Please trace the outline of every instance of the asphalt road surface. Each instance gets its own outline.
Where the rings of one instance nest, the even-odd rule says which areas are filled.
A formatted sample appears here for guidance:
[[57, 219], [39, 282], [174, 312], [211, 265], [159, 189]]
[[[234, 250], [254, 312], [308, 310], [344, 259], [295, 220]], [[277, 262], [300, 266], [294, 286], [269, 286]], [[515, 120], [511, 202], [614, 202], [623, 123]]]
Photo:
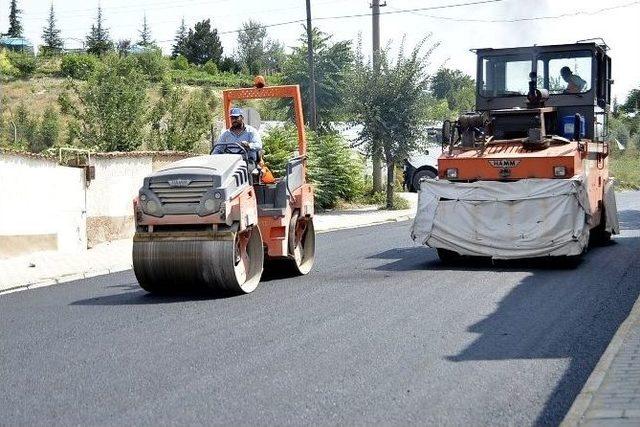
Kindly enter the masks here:
[[621, 193], [618, 198], [623, 233], [610, 246], [592, 249], [577, 269], [548, 268], [547, 262], [484, 264], [453, 268], [440, 266], [434, 250], [413, 245], [408, 236], [408, 222], [320, 234], [316, 269], [305, 278], [266, 280], [253, 295], [211, 300], [194, 295], [154, 297], [139, 289], [131, 271], [63, 285], [0, 296], [0, 424], [304, 424], [403, 424], [488, 425], [559, 424], [640, 292], [640, 193]]

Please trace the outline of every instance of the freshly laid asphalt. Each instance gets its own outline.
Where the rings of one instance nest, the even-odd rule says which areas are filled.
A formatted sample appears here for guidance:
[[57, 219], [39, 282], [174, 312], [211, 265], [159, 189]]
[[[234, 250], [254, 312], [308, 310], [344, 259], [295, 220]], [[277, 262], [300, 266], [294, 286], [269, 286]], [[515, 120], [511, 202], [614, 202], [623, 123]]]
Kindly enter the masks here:
[[197, 295], [151, 296], [139, 288], [131, 271], [72, 283], [0, 296], [0, 425], [242, 424], [399, 424], [490, 425], [559, 424], [640, 292], [640, 192], [617, 195], [623, 233], [609, 246], [592, 249], [576, 269], [563, 269], [544, 261], [442, 267], [433, 249], [413, 245], [408, 235], [409, 222], [319, 234], [316, 266], [309, 276], [290, 279], [268, 277], [252, 295], [211, 300]]

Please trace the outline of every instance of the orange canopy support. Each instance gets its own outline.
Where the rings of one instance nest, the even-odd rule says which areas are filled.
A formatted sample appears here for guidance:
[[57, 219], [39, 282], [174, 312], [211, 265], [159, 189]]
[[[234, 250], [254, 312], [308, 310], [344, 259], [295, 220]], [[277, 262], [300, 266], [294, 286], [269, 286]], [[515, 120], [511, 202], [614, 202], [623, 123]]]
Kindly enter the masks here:
[[295, 122], [297, 126], [299, 154], [306, 155], [306, 140], [303, 117], [302, 103], [299, 85], [283, 85], [281, 86], [273, 86], [233, 89], [223, 90], [223, 96], [224, 110], [226, 127], [229, 128], [231, 124], [229, 113], [231, 108], [232, 102], [236, 100], [251, 99], [280, 98], [292, 98], [294, 106]]

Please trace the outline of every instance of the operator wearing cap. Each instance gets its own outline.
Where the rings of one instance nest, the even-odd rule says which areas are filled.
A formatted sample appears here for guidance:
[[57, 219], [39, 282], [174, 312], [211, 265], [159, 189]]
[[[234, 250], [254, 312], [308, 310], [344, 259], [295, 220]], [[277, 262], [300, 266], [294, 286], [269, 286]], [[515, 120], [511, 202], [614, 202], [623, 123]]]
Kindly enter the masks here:
[[567, 84], [567, 86], [563, 93], [576, 94], [580, 93], [584, 91], [587, 84], [588, 83], [576, 74], [574, 74], [568, 66], [564, 66], [561, 70], [561, 76]]
[[225, 152], [233, 152], [239, 154], [243, 154], [242, 149], [233, 143], [241, 145], [246, 149], [248, 162], [253, 163], [253, 168], [257, 167], [258, 153], [262, 148], [262, 143], [257, 130], [251, 126], [244, 124], [244, 111], [240, 108], [231, 108], [230, 115], [232, 124], [230, 129], [226, 130], [220, 137], [213, 149], [211, 154], [221, 154]]

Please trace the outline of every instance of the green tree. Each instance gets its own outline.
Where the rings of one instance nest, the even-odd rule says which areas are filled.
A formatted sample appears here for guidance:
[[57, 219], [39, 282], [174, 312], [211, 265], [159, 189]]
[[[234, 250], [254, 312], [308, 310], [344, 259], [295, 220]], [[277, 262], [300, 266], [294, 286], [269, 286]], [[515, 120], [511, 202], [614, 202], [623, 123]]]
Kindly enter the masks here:
[[636, 89], [632, 89], [627, 96], [625, 103], [620, 106], [620, 111], [627, 113], [632, 113], [640, 111], [640, 88]]
[[154, 46], [155, 42], [152, 37], [151, 31], [147, 21], [146, 14], [145, 12], [143, 19], [143, 24], [141, 30], [139, 30], [140, 39], [138, 43], [141, 46], [147, 47]]
[[49, 16], [47, 21], [47, 25], [43, 28], [42, 37], [44, 43], [43, 47], [50, 52], [59, 52], [63, 47], [63, 42], [60, 35], [61, 34], [61, 30], [57, 28], [53, 2], [50, 6]]
[[188, 34], [184, 19], [182, 18], [180, 26], [177, 31], [174, 39], [174, 43], [172, 47], [172, 52], [171, 57], [175, 59], [179, 55], [184, 55], [184, 44]]
[[237, 51], [236, 55], [239, 63], [249, 74], [254, 75], [262, 73], [279, 71], [281, 67], [284, 57], [284, 49], [281, 44], [268, 38], [267, 30], [261, 23], [257, 21], [250, 20], [242, 24], [242, 30], [238, 33], [237, 42]]
[[226, 57], [223, 57], [219, 65], [219, 70], [224, 72], [235, 73], [239, 73], [241, 70], [241, 66], [233, 57], [229, 57], [225, 56]]
[[86, 36], [86, 44], [87, 52], [96, 55], [102, 55], [113, 49], [113, 43], [110, 38], [108, 29], [104, 25], [104, 19], [103, 19], [101, 6], [98, 6], [96, 21], [91, 27], [90, 33]]
[[158, 82], [163, 80], [168, 70], [168, 63], [163, 56], [161, 50], [158, 48], [149, 48], [144, 51], [133, 55], [133, 57], [137, 62], [140, 71], [147, 76], [152, 81]]
[[[316, 99], [318, 122], [321, 126], [325, 126], [331, 121], [342, 119], [345, 114], [349, 89], [348, 84], [350, 74], [353, 68], [353, 61], [354, 57], [350, 41], [332, 42], [331, 36], [315, 28], [312, 32], [312, 41], [314, 50]], [[300, 84], [305, 110], [305, 120], [309, 124], [309, 112], [310, 86], [309, 71], [307, 59], [307, 38], [305, 30], [298, 46], [294, 47], [292, 52], [282, 66], [283, 84]]]
[[22, 37], [23, 33], [23, 29], [20, 17], [22, 10], [19, 9], [17, 5], [17, 0], [11, 0], [10, 6], [9, 19], [9, 27], [6, 35], [10, 37]]
[[467, 111], [475, 110], [475, 82], [472, 77], [459, 70], [454, 70], [446, 68], [440, 68], [430, 80], [430, 86], [433, 96], [438, 100], [446, 100], [449, 108], [453, 112], [457, 114]]
[[283, 44], [276, 40], [271, 40], [267, 47], [266, 55], [264, 61], [264, 69], [266, 74], [274, 73], [282, 71], [282, 67], [286, 59], [285, 49]]
[[61, 95], [59, 100], [63, 113], [70, 115], [78, 125], [77, 137], [84, 146], [97, 148], [104, 151], [132, 151], [139, 147], [143, 139], [146, 120], [147, 100], [147, 82], [144, 75], [140, 73], [136, 60], [131, 57], [119, 58], [114, 55], [109, 55], [104, 58], [102, 65], [93, 72], [85, 84], [80, 86], [76, 81], [70, 81], [68, 87], [74, 96], [66, 92]]
[[263, 68], [267, 49], [267, 30], [259, 22], [252, 20], [242, 23], [242, 28], [237, 37], [237, 57], [239, 61], [249, 74], [255, 75], [259, 74]]
[[132, 43], [130, 39], [120, 39], [116, 44], [116, 50], [119, 56], [123, 57], [129, 54], [129, 51], [132, 46]]
[[201, 90], [195, 91], [188, 95], [184, 88], [166, 82], [163, 86], [162, 96], [151, 112], [152, 132], [151, 138], [153, 147], [160, 150], [192, 151], [195, 145], [200, 141], [209, 129], [212, 119], [211, 99]]
[[183, 54], [191, 64], [203, 65], [212, 60], [219, 65], [222, 55], [223, 49], [216, 29], [211, 27], [210, 18], [196, 23], [193, 29], [190, 29], [184, 43], [184, 50]]
[[423, 48], [427, 38], [407, 55], [404, 51], [404, 41], [395, 60], [391, 62], [388, 48], [380, 53], [380, 67], [378, 72], [370, 62], [366, 62], [361, 52], [358, 53], [352, 88], [351, 108], [355, 116], [353, 121], [363, 126], [359, 139], [371, 153], [373, 141], [380, 141], [387, 169], [386, 204], [389, 209], [394, 208], [394, 177], [395, 165], [415, 149], [422, 136], [421, 130], [427, 119], [425, 112], [428, 101], [427, 89], [429, 84], [426, 72], [429, 56], [433, 48], [429, 49], [424, 53]]

